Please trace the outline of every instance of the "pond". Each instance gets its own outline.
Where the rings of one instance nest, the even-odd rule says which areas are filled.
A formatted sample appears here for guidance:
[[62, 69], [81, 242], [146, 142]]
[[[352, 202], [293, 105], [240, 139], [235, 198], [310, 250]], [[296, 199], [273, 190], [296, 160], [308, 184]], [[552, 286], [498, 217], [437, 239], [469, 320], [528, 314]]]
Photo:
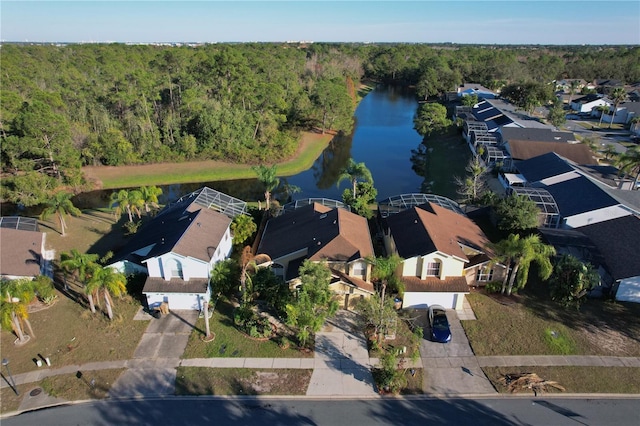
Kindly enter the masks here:
[[[341, 200], [342, 191], [350, 184], [344, 180], [338, 188], [336, 181], [351, 156], [356, 162], [364, 162], [372, 174], [379, 200], [398, 194], [414, 192], [431, 192], [451, 198], [457, 198], [453, 176], [462, 176], [470, 154], [460, 134], [430, 137], [425, 140], [413, 129], [413, 120], [418, 104], [413, 89], [396, 86], [379, 86], [364, 97], [355, 112], [353, 132], [349, 135], [336, 136], [310, 169], [293, 176], [282, 178], [282, 182], [300, 187], [301, 191], [290, 196], [294, 199], [302, 199], [312, 197], [321, 197]], [[260, 200], [264, 198], [263, 189], [256, 179], [181, 184], [162, 186], [163, 192], [161, 203], [166, 203], [203, 186], [207, 186], [246, 201]], [[107, 207], [111, 191], [92, 191], [75, 196], [74, 203], [80, 208]], [[285, 199], [286, 195], [274, 194], [281, 199]]]

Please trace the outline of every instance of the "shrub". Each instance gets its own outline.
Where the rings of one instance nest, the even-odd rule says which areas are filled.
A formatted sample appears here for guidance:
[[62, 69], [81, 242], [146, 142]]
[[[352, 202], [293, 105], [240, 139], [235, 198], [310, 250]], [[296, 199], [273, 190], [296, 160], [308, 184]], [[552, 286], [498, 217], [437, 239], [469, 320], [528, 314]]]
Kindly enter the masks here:
[[497, 293], [501, 291], [502, 287], [502, 282], [496, 281], [491, 281], [486, 284], [484, 288], [487, 293]]

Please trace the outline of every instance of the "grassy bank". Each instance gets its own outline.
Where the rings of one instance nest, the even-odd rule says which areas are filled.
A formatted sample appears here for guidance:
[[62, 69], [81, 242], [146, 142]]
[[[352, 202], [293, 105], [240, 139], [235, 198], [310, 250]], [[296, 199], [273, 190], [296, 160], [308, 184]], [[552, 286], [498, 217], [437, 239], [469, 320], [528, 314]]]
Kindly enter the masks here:
[[[251, 165], [226, 163], [221, 161], [210, 160], [179, 163], [166, 163], [113, 167], [112, 166], [84, 167], [83, 172], [89, 181], [104, 189], [135, 187], [150, 185], [165, 185], [181, 183], [208, 182], [227, 180], [256, 178], [255, 172], [251, 169]], [[302, 134], [300, 141], [300, 146], [294, 158], [278, 163], [278, 176], [290, 176], [309, 169], [327, 146], [334, 135], [307, 132]]]

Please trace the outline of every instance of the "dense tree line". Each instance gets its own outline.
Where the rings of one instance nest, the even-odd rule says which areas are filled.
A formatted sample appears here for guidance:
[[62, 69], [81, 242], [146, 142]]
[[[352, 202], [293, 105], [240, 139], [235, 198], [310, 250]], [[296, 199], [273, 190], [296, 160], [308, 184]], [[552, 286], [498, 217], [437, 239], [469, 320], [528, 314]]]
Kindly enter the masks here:
[[418, 95], [424, 99], [448, 91], [465, 82], [477, 82], [496, 89], [508, 84], [544, 84], [556, 78], [614, 78], [629, 82], [640, 81], [640, 47], [531, 47], [401, 44], [337, 44], [321, 43], [302, 45], [268, 43], [218, 44], [189, 47], [107, 44], [66, 46], [2, 44], [1, 49], [0, 136], [2, 140], [2, 199], [27, 205], [41, 204], [52, 192], [63, 186], [77, 193], [84, 185], [80, 168], [84, 165], [118, 165], [201, 159], [215, 159], [252, 164], [274, 163], [296, 151], [299, 131], [314, 127], [322, 131], [350, 131], [358, 84], [364, 78], [416, 86]]

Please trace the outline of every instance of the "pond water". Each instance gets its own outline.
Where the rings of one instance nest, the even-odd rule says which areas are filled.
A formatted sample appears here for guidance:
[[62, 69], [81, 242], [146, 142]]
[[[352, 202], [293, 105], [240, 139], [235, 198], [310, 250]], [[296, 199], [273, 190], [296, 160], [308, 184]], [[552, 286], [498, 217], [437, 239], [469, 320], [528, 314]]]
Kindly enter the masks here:
[[[418, 106], [414, 90], [393, 86], [380, 86], [365, 96], [355, 111], [355, 122], [352, 134], [335, 137], [309, 170], [286, 178], [282, 178], [282, 182], [301, 187], [301, 192], [292, 195], [293, 200], [314, 197], [322, 197], [342, 200], [341, 193], [350, 184], [344, 180], [339, 187], [335, 183], [351, 156], [356, 162], [364, 162], [372, 174], [378, 194], [377, 201], [394, 195], [413, 192], [430, 192], [456, 199], [456, 189], [453, 176], [462, 176], [469, 157], [469, 151], [461, 136], [437, 137], [423, 138], [413, 129], [413, 118]], [[162, 186], [163, 192], [160, 202], [165, 203], [202, 187], [207, 186], [246, 201], [263, 200], [263, 189], [256, 178], [230, 181], [207, 182]], [[73, 202], [80, 208], [107, 207], [111, 191], [92, 191], [77, 196]], [[274, 194], [281, 200], [287, 199], [285, 194]]]

